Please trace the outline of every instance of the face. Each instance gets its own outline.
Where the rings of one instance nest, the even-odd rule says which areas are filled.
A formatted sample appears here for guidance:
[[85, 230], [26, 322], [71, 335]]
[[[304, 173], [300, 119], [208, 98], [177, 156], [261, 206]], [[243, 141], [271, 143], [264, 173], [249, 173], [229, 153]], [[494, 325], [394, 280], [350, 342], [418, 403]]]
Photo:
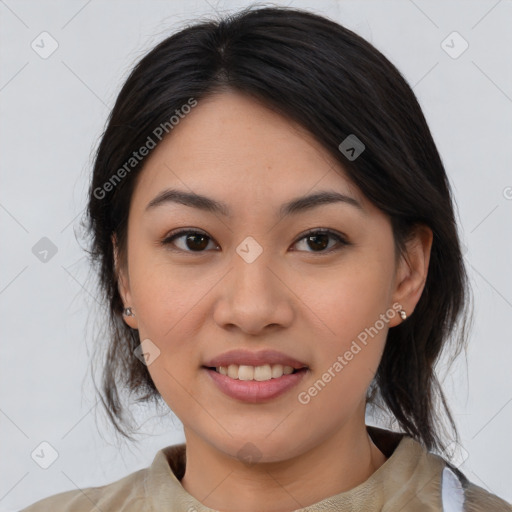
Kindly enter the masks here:
[[[344, 425], [364, 421], [365, 394], [378, 366], [389, 329], [400, 322], [396, 301], [410, 314], [422, 289], [404, 285], [408, 275], [407, 265], [396, 264], [391, 224], [385, 215], [367, 201], [346, 176], [343, 170], [313, 138], [294, 124], [239, 93], [222, 93], [201, 101], [153, 151], [137, 181], [129, 211], [126, 266], [121, 269], [120, 289], [125, 305], [133, 307], [135, 315], [124, 320], [138, 330], [149, 357], [148, 371], [164, 400], [183, 423], [186, 432], [226, 455], [238, 456], [248, 440], [256, 446], [260, 460], [284, 460], [298, 455], [329, 439]], [[207, 368], [214, 359], [236, 349], [249, 353], [247, 360], [238, 353], [230, 362], [243, 364], [238, 380]], [[220, 211], [204, 209], [160, 195], [169, 189], [201, 195], [224, 205]], [[344, 196], [344, 200], [301, 203], [286, 211], [286, 205], [299, 198], [322, 192]], [[297, 372], [280, 376], [279, 360], [285, 366], [296, 366]]]

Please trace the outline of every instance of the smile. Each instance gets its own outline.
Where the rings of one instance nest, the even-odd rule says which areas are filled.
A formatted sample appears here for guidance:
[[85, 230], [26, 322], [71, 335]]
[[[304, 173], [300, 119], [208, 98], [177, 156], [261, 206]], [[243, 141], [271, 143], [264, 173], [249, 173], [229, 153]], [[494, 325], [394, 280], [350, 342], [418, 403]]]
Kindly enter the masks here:
[[285, 375], [291, 374], [297, 371], [291, 366], [279, 364], [267, 364], [259, 366], [243, 365], [231, 364], [228, 366], [220, 366], [213, 369], [219, 373], [234, 379], [238, 379], [244, 381], [248, 381], [252, 380], [259, 381], [267, 381], [271, 379], [279, 378]]
[[219, 390], [229, 397], [245, 402], [258, 403], [270, 400], [282, 395], [297, 385], [308, 372], [308, 368], [295, 369], [291, 367], [278, 364], [257, 366], [232, 364], [228, 366], [212, 367], [203, 367]]

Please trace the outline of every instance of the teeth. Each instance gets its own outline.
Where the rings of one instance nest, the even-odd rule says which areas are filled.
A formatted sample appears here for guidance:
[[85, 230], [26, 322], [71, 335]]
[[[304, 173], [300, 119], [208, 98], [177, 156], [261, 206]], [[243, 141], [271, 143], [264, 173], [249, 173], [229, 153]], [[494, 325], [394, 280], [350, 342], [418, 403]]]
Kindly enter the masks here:
[[284, 369], [283, 365], [279, 364], [275, 364], [277, 365], [272, 365], [271, 370], [272, 379], [273, 378], [277, 378], [283, 375], [284, 373]]
[[221, 366], [214, 369], [219, 373], [228, 376], [233, 379], [237, 379], [245, 381], [253, 380], [260, 381], [267, 381], [272, 378], [276, 378], [293, 373], [293, 367], [279, 364], [275, 364], [273, 365], [267, 364], [260, 366], [238, 365], [232, 364], [228, 366]]
[[255, 378], [255, 368], [251, 366], [241, 365], [238, 368], [238, 379], [247, 381], [248, 380], [254, 380]]

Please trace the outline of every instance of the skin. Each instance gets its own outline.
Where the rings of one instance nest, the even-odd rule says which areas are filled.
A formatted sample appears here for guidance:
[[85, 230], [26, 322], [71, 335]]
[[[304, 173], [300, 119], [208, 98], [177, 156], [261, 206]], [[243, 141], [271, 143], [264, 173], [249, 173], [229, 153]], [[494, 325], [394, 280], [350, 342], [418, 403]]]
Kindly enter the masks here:
[[[388, 330], [402, 321], [397, 313], [307, 405], [299, 402], [296, 395], [312, 386], [361, 333], [397, 302], [410, 316], [424, 288], [433, 234], [426, 226], [418, 229], [404, 256], [396, 261], [390, 220], [371, 204], [346, 176], [342, 168], [311, 135], [293, 123], [240, 93], [224, 92], [202, 100], [151, 153], [136, 183], [129, 214], [126, 264], [119, 267], [119, 290], [126, 306], [132, 306], [135, 316], [123, 318], [130, 326], [139, 330], [141, 340], [149, 338], [161, 352], [147, 368], [164, 400], [183, 423], [186, 440], [186, 471], [181, 483], [187, 491], [206, 506], [225, 511], [288, 511], [307, 506], [361, 484], [387, 460], [372, 442], [365, 427], [365, 396], [380, 361]], [[257, 404], [238, 401], [224, 395], [201, 367], [210, 358], [235, 348], [278, 350], [308, 364], [309, 370], [299, 386], [270, 401]], [[226, 203], [232, 211], [231, 219], [172, 202], [144, 211], [148, 203], [163, 190], [170, 187], [203, 194]], [[277, 214], [283, 202], [320, 190], [335, 190], [358, 200], [365, 211], [344, 203], [328, 204], [279, 220]], [[344, 235], [351, 244], [343, 245], [329, 237], [327, 250], [308, 243], [303, 235], [309, 228], [328, 228]], [[202, 253], [184, 236], [165, 246], [159, 242], [177, 228], [196, 229], [208, 235]], [[253, 263], [247, 263], [235, 250], [247, 236], [252, 236], [264, 251]], [[261, 458], [255, 464], [245, 464], [237, 454], [250, 440]]]

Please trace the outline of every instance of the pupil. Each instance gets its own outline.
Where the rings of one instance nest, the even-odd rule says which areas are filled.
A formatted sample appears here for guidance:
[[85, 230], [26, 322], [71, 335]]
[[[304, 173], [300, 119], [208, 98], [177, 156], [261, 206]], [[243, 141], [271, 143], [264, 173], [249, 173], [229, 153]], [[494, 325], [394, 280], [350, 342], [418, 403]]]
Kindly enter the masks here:
[[[319, 234], [317, 235], [312, 235], [308, 237], [308, 242], [313, 242], [313, 247], [311, 244], [310, 247], [314, 249], [315, 249], [315, 244], [317, 249], [325, 249], [328, 245], [328, 241], [329, 235], [325, 234]], [[324, 243], [320, 242], [319, 244], [314, 242], [316, 240], [320, 238], [323, 242]]]
[[[206, 248], [208, 244], [206, 236], [201, 234], [193, 234], [187, 236], [187, 247], [192, 250], [198, 249], [200, 250]], [[196, 245], [190, 246], [189, 241], [192, 240], [194, 241], [193, 244], [196, 244], [198, 239], [202, 239], [202, 243]]]

